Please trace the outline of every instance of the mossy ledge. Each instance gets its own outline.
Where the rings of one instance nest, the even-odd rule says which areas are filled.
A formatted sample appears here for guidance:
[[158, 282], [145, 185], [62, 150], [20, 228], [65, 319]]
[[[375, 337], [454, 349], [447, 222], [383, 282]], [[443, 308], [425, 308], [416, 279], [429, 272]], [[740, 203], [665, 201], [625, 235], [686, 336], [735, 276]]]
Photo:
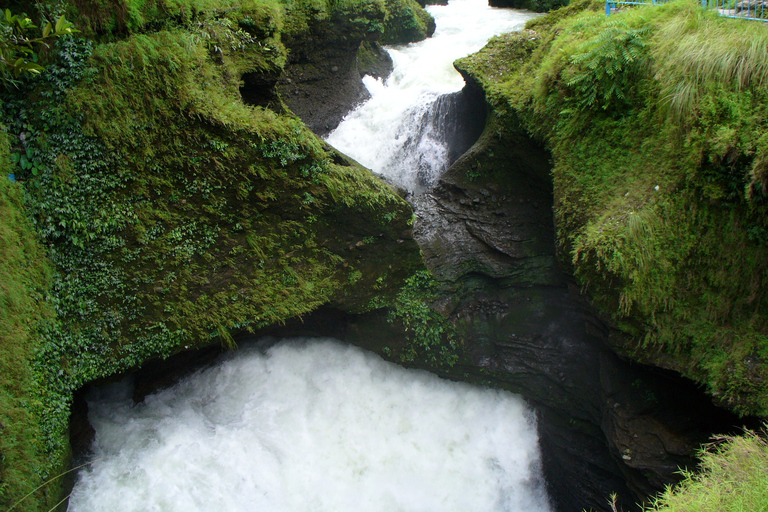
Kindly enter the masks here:
[[[83, 34], [61, 39], [47, 56], [47, 72], [14, 91], [3, 91], [0, 161], [1, 278], [0, 362], [2, 366], [0, 436], [0, 509], [23, 500], [16, 510], [48, 510], [60, 500], [60, 478], [25, 497], [30, 491], [68, 466], [67, 422], [73, 393], [90, 381], [141, 366], [146, 361], [209, 344], [233, 345], [233, 335], [299, 317], [324, 304], [354, 314], [392, 303], [405, 279], [423, 266], [419, 250], [412, 238], [412, 210], [397, 192], [363, 168], [326, 145], [285, 107], [274, 87], [289, 58], [284, 41], [312, 37], [319, 23], [357, 28], [356, 41], [374, 41], [384, 33], [384, 22], [395, 15], [395, 8], [382, 1], [284, 3], [256, 0], [165, 2], [49, 2], [11, 7], [43, 18], [64, 11]], [[244, 76], [250, 77], [253, 95], [269, 101], [244, 103], [240, 90]], [[15, 173], [18, 184], [6, 179]]]

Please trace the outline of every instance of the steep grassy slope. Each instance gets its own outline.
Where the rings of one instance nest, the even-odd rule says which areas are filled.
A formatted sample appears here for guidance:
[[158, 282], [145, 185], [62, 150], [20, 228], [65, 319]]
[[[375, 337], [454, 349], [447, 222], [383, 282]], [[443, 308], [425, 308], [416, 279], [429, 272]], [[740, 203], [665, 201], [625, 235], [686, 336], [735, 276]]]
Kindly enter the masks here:
[[[4, 133], [0, 133], [0, 192], [0, 403], [0, 453], [2, 457], [0, 464], [0, 502], [7, 503], [10, 497], [33, 491], [35, 481], [29, 478], [40, 446], [34, 435], [40, 432], [39, 420], [30, 409], [27, 399], [38, 390], [31, 365], [35, 351], [40, 345], [36, 326], [53, 317], [51, 309], [45, 300], [50, 285], [51, 269], [45, 253], [29, 220], [24, 213], [21, 187], [5, 178], [11, 171], [7, 138]], [[28, 504], [32, 511], [39, 502], [37, 497], [32, 497]]]
[[643, 362], [671, 368], [703, 383], [718, 401], [743, 414], [768, 415], [768, 287], [768, 236], [766, 155], [768, 151], [767, 27], [763, 24], [726, 19], [700, 9], [696, 3], [683, 1], [660, 7], [630, 9], [606, 19], [601, 4], [582, 1], [531, 22], [525, 31], [496, 38], [480, 53], [457, 63], [464, 72], [482, 85], [493, 108], [510, 129], [523, 130], [545, 144], [552, 154], [556, 220], [560, 255], [598, 307], [621, 330], [614, 341], [617, 349]]
[[[215, 343], [231, 346], [233, 333], [285, 321], [326, 303], [354, 313], [391, 302], [402, 284], [422, 264], [418, 248], [410, 236], [412, 211], [396, 193], [363, 168], [329, 148], [283, 107], [272, 87], [287, 59], [281, 36], [310, 37], [318, 23], [333, 25], [357, 41], [379, 38], [390, 13], [383, 2], [281, 3], [252, 0], [217, 2], [86, 2], [38, 4], [41, 13], [65, 11], [87, 37], [61, 39], [50, 53], [43, 76], [3, 95], [0, 187], [2, 303], [0, 362], [3, 366], [0, 487], [0, 508], [4, 509], [66, 466], [68, 455], [67, 423], [72, 393], [86, 383], [192, 347]], [[58, 499], [58, 480], [24, 499], [18, 510], [48, 510]], [[241, 77], [254, 75], [272, 109], [244, 103], [240, 95]], [[19, 185], [4, 178], [15, 171]]]

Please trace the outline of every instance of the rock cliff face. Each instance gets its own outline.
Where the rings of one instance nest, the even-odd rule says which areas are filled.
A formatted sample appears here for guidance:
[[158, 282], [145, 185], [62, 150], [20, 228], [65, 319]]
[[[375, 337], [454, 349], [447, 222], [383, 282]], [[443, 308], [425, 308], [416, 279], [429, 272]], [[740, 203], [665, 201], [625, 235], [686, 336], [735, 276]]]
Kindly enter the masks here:
[[350, 39], [343, 26], [330, 25], [324, 30], [317, 28], [311, 33], [286, 41], [290, 51], [289, 61], [277, 84], [277, 90], [285, 103], [316, 134], [324, 136], [336, 127], [344, 116], [357, 104], [367, 99], [369, 95], [361, 80], [362, 76], [368, 74], [379, 77], [386, 77], [391, 71], [392, 62], [386, 51], [376, 42]]
[[713, 406], [694, 385], [678, 377], [621, 360], [606, 347], [609, 328], [600, 322], [556, 262], [551, 187], [548, 177], [549, 155], [531, 140], [500, 126], [492, 115], [481, 139], [451, 167], [434, 188], [412, 200], [417, 216], [415, 235], [430, 269], [454, 291], [436, 305], [461, 334], [467, 354], [463, 366], [445, 373], [459, 379], [463, 372], [474, 379], [519, 392], [537, 408], [545, 469], [558, 510], [576, 512], [588, 507], [598, 510], [607, 510], [606, 496], [616, 492], [627, 509], [676, 480], [679, 466], [693, 466], [696, 449], [715, 431], [732, 429], [737, 418]]
[[[767, 300], [762, 283], [768, 263], [765, 186], [762, 170], [766, 127], [754, 113], [764, 111], [768, 98], [757, 75], [724, 81], [729, 61], [717, 52], [733, 37], [743, 38], [746, 45], [765, 38], [759, 30], [744, 32], [723, 17], [699, 18], [692, 5], [625, 11], [619, 18], [601, 16], [599, 3], [582, 0], [528, 23], [524, 31], [495, 38], [480, 53], [457, 63], [485, 89], [489, 101], [512, 129], [524, 130], [551, 151], [558, 253], [605, 319], [617, 328], [610, 341], [616, 351], [635, 360], [677, 371], [702, 384], [719, 403], [742, 415], [768, 415], [768, 394], [764, 385], [768, 371]], [[633, 42], [620, 51], [610, 45], [624, 37]], [[731, 100], [742, 106], [735, 111], [724, 108]], [[726, 133], [728, 141], [720, 145], [718, 135]], [[637, 48], [638, 55], [624, 59]]]
[[[496, 342], [472, 356], [495, 370], [510, 369], [510, 382], [518, 375], [537, 374], [538, 384], [521, 392], [542, 406], [542, 430], [561, 425], [541, 439], [551, 467], [560, 467], [554, 457], [573, 457], [565, 469], [579, 467], [577, 459], [592, 456], [583, 468], [595, 476], [578, 489], [554, 478], [558, 496], [578, 496], [582, 489], [616, 486], [610, 479], [618, 475], [626, 482], [626, 506], [675, 479], [674, 467], [690, 463], [697, 446], [711, 434], [751, 421], [715, 408], [694, 384], [658, 368], [670, 368], [696, 379], [723, 406], [738, 412], [765, 415], [764, 360], [765, 344], [764, 299], [758, 288], [766, 267], [765, 240], [755, 235], [763, 229], [764, 187], [756, 170], [760, 145], [729, 146], [729, 157], [719, 156], [711, 141], [728, 126], [733, 137], [756, 142], [763, 128], [748, 123], [754, 109], [765, 109], [765, 91], [753, 81], [723, 84], [716, 94], [704, 85], [685, 108], [695, 109], [671, 117], [663, 99], [667, 91], [680, 91], [690, 76], [683, 69], [703, 69], [716, 59], [711, 53], [693, 58], [687, 49], [721, 47], [710, 40], [711, 26], [690, 22], [683, 38], [676, 29], [699, 16], [683, 6], [650, 12], [631, 11], [622, 19], [606, 21], [595, 2], [576, 2], [566, 9], [528, 23], [528, 30], [494, 39], [480, 54], [458, 62], [469, 80], [481, 84], [498, 119], [489, 129], [508, 136], [505, 148], [486, 143], [494, 155], [526, 140], [513, 134], [528, 133], [551, 151], [557, 254], [595, 308], [585, 305], [577, 293], [558, 295], [555, 281], [547, 281], [544, 289], [524, 283], [532, 303], [559, 305], [575, 323], [556, 318], [549, 306], [531, 307], [520, 300], [515, 306], [523, 326], [536, 326], [521, 337], [513, 321], [498, 331], [481, 322], [480, 333], [493, 332]], [[476, 229], [477, 213], [465, 214], [468, 204], [478, 210], [492, 185], [518, 179], [513, 158], [509, 176], [500, 178], [497, 164], [490, 165], [491, 177], [482, 176], [483, 160], [466, 164], [460, 159], [427, 203], [455, 216], [462, 236], [447, 235], [465, 242]], [[624, 92], [635, 96], [627, 103], [610, 94], [596, 99], [613, 85], [594, 79], [616, 54], [609, 48], [617, 26], [636, 35], [644, 53], [640, 65], [621, 67]], [[517, 255], [511, 269], [536, 260], [486, 233], [469, 252], [475, 253], [481, 241], [508, 256]], [[725, 96], [743, 101], [744, 110], [726, 115], [718, 107], [701, 117], [705, 105], [721, 105]], [[498, 267], [485, 256], [473, 257], [481, 271], [499, 275]], [[715, 17], [711, 21], [723, 38], [737, 34], [733, 26]], [[592, 446], [591, 455], [573, 453], [568, 446], [579, 446], [570, 436], [587, 434], [580, 446]], [[447, 270], [461, 266], [431, 254], [423, 249], [428, 260]], [[655, 368], [624, 364], [612, 351]], [[602, 435], [610, 457], [597, 458]], [[489, 313], [506, 310], [503, 302], [495, 298]], [[714, 75], [697, 75], [705, 84], [720, 83]], [[574, 407], [558, 420], [559, 403]], [[522, 178], [524, 183], [536, 174], [534, 165]], [[463, 304], [452, 302], [450, 311], [461, 313]], [[551, 439], [558, 440], [558, 450], [546, 448]], [[513, 339], [503, 340], [503, 332], [516, 333]], [[460, 198], [458, 207], [451, 206], [450, 197]], [[541, 352], [544, 362], [531, 364]], [[548, 357], [564, 353], [563, 361]], [[555, 335], [561, 324], [566, 334]], [[498, 217], [497, 205], [488, 210]]]

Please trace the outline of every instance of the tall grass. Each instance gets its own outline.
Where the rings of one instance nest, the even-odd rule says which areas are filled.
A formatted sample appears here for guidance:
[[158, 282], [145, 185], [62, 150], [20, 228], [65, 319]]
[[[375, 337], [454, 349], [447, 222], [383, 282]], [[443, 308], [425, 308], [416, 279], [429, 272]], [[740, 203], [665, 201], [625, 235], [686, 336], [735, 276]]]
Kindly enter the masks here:
[[685, 120], [694, 114], [697, 101], [709, 83], [718, 82], [739, 91], [763, 87], [768, 84], [768, 28], [761, 23], [723, 18], [712, 12], [704, 12], [691, 5], [685, 14], [667, 18], [666, 22], [661, 24], [655, 38], [654, 55], [657, 69], [655, 78], [660, 81], [662, 94], [675, 120]]
[[721, 438], [718, 442], [702, 453], [700, 472], [682, 471], [685, 479], [677, 486], [669, 489], [647, 510], [657, 512], [768, 512], [768, 443], [754, 432], [748, 431], [742, 436], [729, 436]]

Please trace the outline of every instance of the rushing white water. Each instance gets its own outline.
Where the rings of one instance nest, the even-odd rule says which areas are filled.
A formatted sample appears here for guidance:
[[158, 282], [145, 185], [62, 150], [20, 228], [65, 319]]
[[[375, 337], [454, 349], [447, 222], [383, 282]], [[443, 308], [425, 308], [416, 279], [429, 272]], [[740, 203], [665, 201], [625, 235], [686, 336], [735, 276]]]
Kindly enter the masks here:
[[240, 350], [212, 368], [201, 371], [173, 387], [146, 398], [139, 406], [131, 405], [129, 385], [114, 386], [91, 397], [89, 417], [95, 429], [94, 463], [80, 474], [70, 502], [69, 511], [266, 512], [492, 512], [549, 512], [540, 472], [536, 432], [531, 413], [517, 395], [443, 380], [425, 372], [403, 369], [362, 350], [330, 340], [290, 340], [263, 352], [253, 347]]
[[492, 8], [487, 5], [487, 0], [451, 0], [447, 6], [429, 6], [428, 9], [435, 19], [437, 28], [433, 37], [415, 44], [388, 48], [394, 64], [393, 74], [384, 82], [366, 76], [363, 81], [371, 95], [370, 99], [347, 116], [327, 138], [332, 145], [374, 171], [387, 177], [410, 191], [418, 190], [433, 183], [446, 164], [446, 147], [436, 134], [423, 133], [422, 119], [424, 112], [440, 95], [458, 91], [464, 86], [463, 78], [453, 67], [454, 60], [480, 50], [492, 36], [519, 29], [536, 14], [524, 11]]

